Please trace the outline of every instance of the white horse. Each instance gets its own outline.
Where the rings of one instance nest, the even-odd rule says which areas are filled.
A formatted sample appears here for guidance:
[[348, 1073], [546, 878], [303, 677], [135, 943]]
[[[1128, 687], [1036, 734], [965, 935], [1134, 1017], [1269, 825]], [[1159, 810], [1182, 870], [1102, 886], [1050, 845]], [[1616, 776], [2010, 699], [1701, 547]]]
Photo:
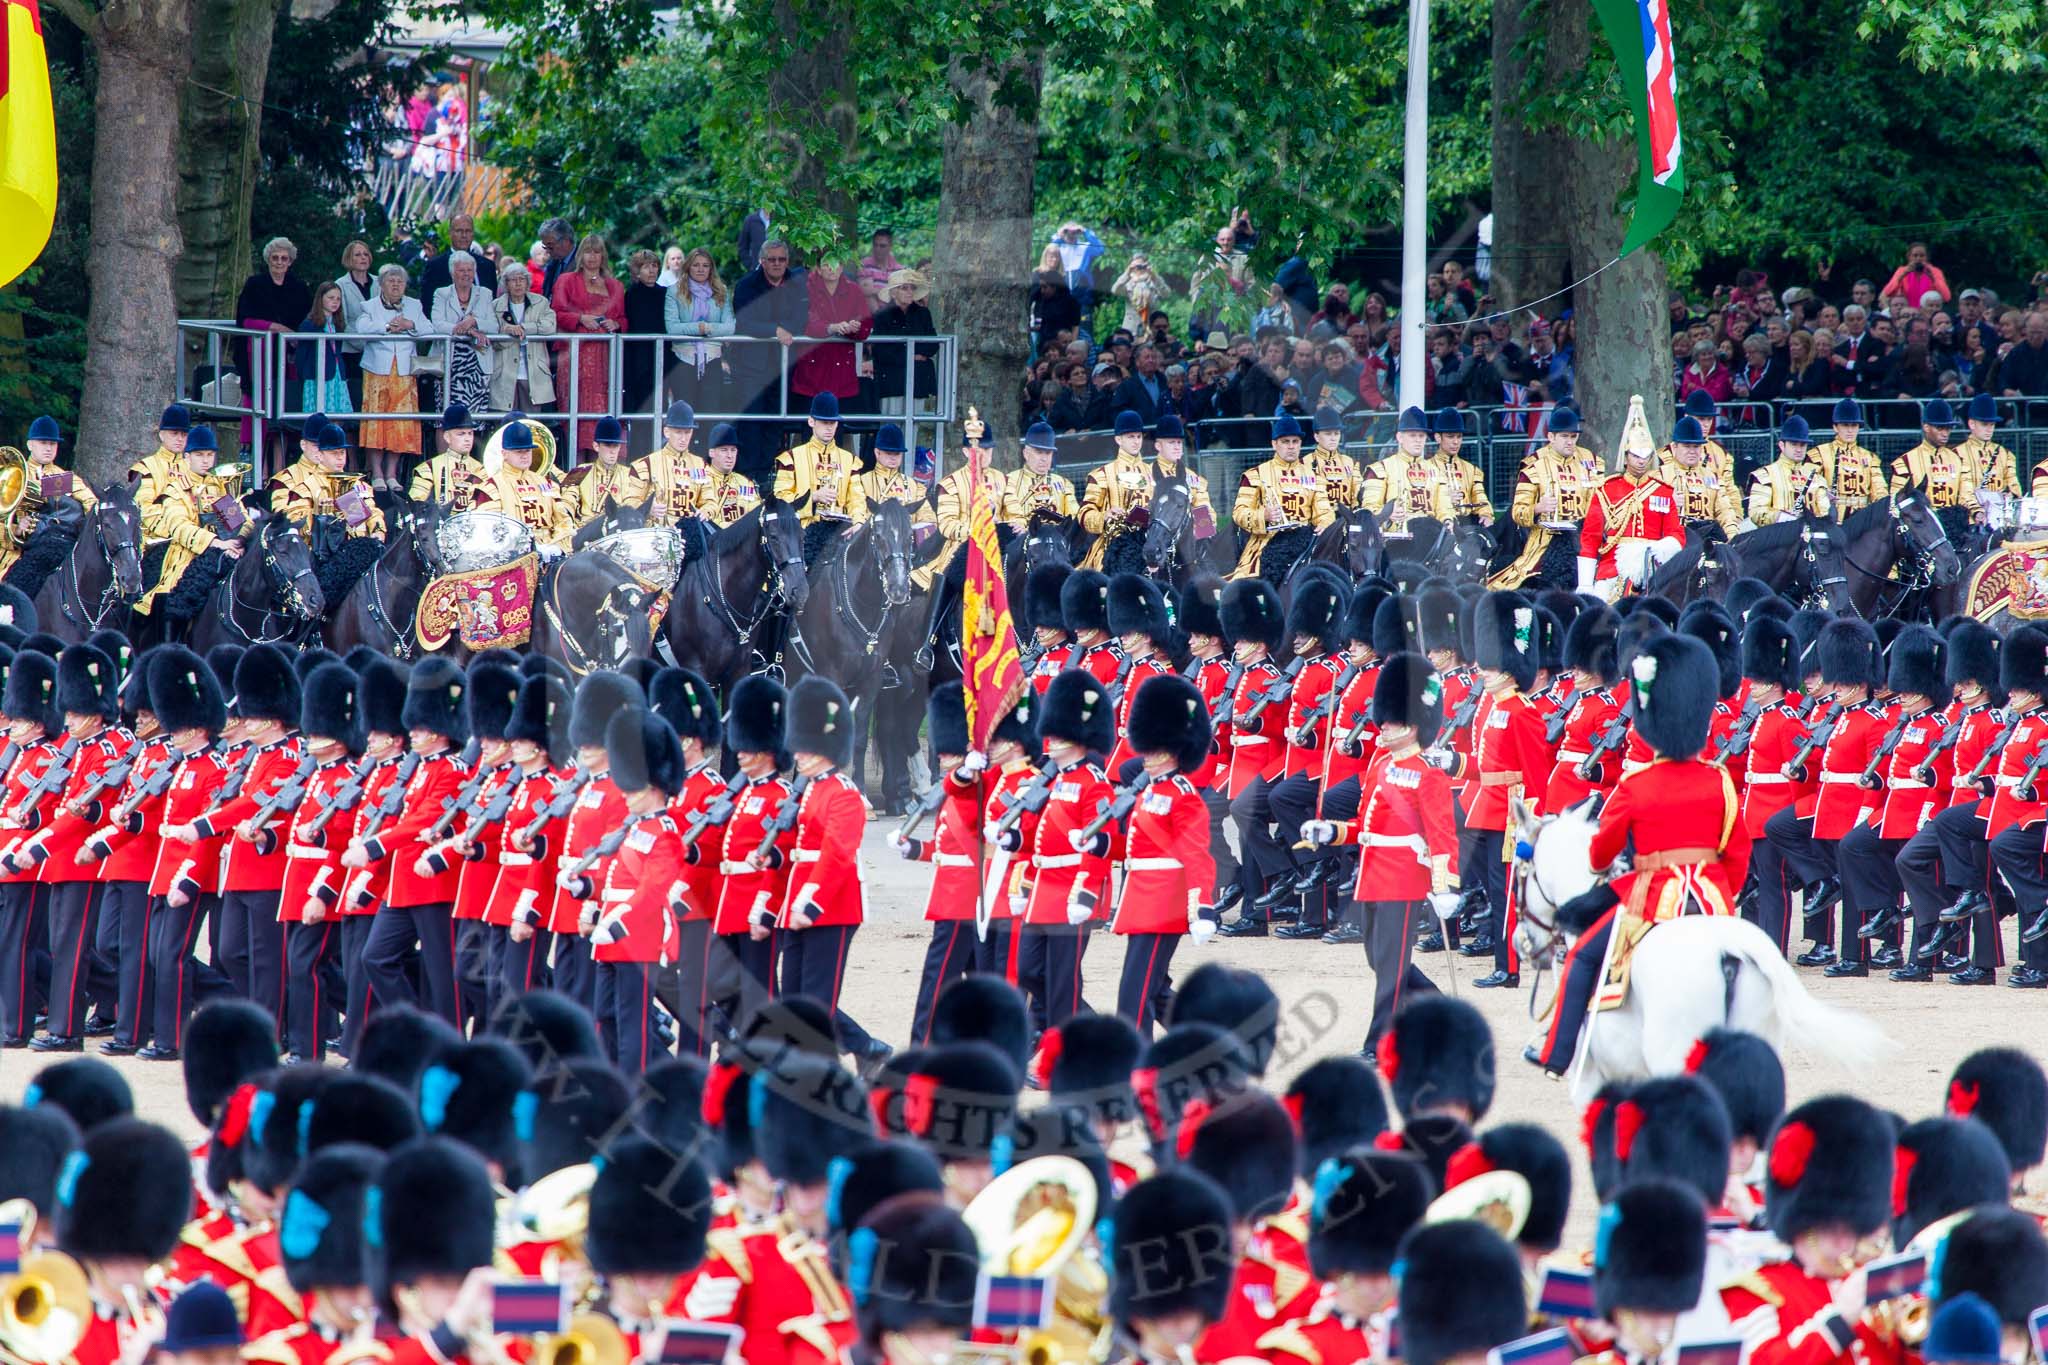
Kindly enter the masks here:
[[[1632, 1080], [1682, 1071], [1693, 1043], [1712, 1028], [1724, 1026], [1756, 1033], [1781, 1050], [1786, 1043], [1823, 1055], [1860, 1076], [1896, 1050], [1878, 1025], [1861, 1015], [1811, 997], [1774, 942], [1758, 927], [1738, 917], [1690, 915], [1659, 925], [1638, 943], [1631, 958], [1629, 992], [1621, 1005], [1595, 1015], [1581, 1030], [1572, 1093], [1583, 1104], [1608, 1080]], [[1558, 907], [1600, 883], [1590, 865], [1589, 849], [1596, 827], [1597, 802], [1590, 799], [1539, 820], [1519, 799], [1511, 804], [1517, 844], [1531, 855], [1517, 860], [1519, 924], [1515, 944], [1526, 963], [1547, 962], [1567, 939], [1556, 925]]]

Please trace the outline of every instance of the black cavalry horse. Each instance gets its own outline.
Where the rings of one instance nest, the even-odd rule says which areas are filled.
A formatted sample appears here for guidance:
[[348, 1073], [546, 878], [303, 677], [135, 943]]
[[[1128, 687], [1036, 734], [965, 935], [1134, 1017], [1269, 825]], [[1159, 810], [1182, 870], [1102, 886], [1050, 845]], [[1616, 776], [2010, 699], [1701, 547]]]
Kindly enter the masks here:
[[[843, 689], [855, 709], [855, 734], [866, 735], [866, 724], [889, 673], [886, 649], [893, 619], [911, 607], [912, 528], [909, 509], [900, 500], [890, 499], [868, 503], [869, 517], [831, 536], [810, 567], [812, 591], [789, 621], [784, 663], [792, 680], [812, 673], [831, 679]], [[856, 749], [853, 777], [859, 782], [865, 746]]]
[[186, 643], [200, 654], [219, 644], [274, 643], [291, 649], [305, 642], [324, 615], [325, 603], [305, 540], [282, 514], [252, 511], [253, 533], [244, 538], [244, 551], [213, 589], [206, 606], [193, 621]]
[[331, 604], [321, 632], [327, 647], [341, 654], [362, 645], [402, 660], [411, 660], [420, 652], [414, 624], [420, 597], [435, 572], [421, 546], [429, 542], [444, 513], [437, 504], [427, 503], [416, 506], [400, 503], [387, 513], [388, 530], [384, 552], [339, 601]]
[[803, 532], [796, 513], [789, 503], [769, 499], [721, 530], [692, 517], [679, 525], [685, 539], [684, 565], [663, 624], [658, 652], [676, 665], [696, 670], [724, 695], [744, 675], [767, 670], [788, 615], [802, 609], [810, 595], [810, 581], [802, 558]]
[[[117, 480], [98, 492], [98, 504], [89, 511], [70, 497], [58, 500], [42, 514], [55, 549], [63, 550], [62, 559], [44, 573], [31, 594], [41, 628], [70, 643], [79, 643], [99, 629], [127, 630], [132, 606], [141, 597], [143, 582], [141, 519], [130, 485]], [[33, 558], [45, 526], [30, 537], [22, 559]]]

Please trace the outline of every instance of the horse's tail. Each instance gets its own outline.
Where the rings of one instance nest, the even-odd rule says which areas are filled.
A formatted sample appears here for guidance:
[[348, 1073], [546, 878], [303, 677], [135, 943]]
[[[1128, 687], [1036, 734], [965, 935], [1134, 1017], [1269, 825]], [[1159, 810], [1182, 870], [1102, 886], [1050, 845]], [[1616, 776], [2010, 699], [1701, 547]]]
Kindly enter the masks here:
[[[1809, 992], [1787, 959], [1759, 928], [1725, 950], [1753, 970], [1762, 990], [1754, 1000], [1757, 1017], [1776, 1016], [1785, 1043], [1821, 1055], [1860, 1077], [1868, 1074], [1897, 1052], [1897, 1044], [1872, 1020], [1861, 1013], [1822, 1001]], [[1729, 1017], [1732, 1022], [1748, 1012], [1740, 1007], [1751, 1002], [1750, 988], [1738, 977], [1729, 988]]]

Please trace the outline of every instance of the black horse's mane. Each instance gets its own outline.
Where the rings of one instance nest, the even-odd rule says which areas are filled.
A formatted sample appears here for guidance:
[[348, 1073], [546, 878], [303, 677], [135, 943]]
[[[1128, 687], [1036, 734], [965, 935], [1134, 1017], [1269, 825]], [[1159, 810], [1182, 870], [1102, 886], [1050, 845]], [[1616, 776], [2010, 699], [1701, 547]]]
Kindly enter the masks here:
[[764, 497], [758, 505], [727, 526], [716, 531], [711, 540], [713, 550], [721, 555], [742, 548], [760, 534], [760, 523], [767, 515], [791, 509], [791, 503], [772, 497]]
[[1807, 516], [1758, 528], [1741, 536], [1742, 548], [1753, 550], [1779, 550], [1788, 548], [1801, 539], [1804, 531], [1816, 525], [1827, 526], [1829, 530], [1839, 529], [1846, 539], [1853, 540], [1868, 532], [1879, 520], [1890, 517], [1893, 500], [1888, 496], [1874, 501], [1850, 515], [1836, 528], [1820, 519]]

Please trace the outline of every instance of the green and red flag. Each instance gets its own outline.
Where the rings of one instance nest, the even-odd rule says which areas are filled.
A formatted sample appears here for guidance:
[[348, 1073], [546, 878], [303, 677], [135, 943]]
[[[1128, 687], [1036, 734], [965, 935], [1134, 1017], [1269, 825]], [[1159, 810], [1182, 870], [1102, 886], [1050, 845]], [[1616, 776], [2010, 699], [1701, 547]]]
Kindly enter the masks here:
[[1595, 0], [1595, 7], [1613, 52], [1621, 80], [1633, 111], [1639, 154], [1638, 188], [1633, 214], [1619, 254], [1625, 256], [1653, 240], [1675, 219], [1685, 188], [1681, 133], [1676, 98], [1675, 63], [1668, 0]]

